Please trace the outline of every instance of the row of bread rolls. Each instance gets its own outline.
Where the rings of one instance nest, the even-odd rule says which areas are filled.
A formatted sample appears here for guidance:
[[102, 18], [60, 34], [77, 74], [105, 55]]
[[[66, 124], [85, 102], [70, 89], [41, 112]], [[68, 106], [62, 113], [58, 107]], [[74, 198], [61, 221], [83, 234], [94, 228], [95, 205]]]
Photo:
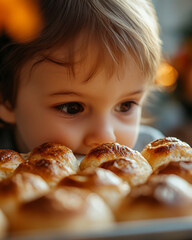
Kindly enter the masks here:
[[[79, 163], [70, 149], [60, 144], [46, 143], [36, 148], [24, 157], [18, 153], [11, 150], [2, 151], [0, 158], [0, 169], [2, 177], [0, 184], [0, 222], [2, 227], [0, 229], [0, 238], [6, 233], [15, 234], [19, 232], [43, 229], [58, 228], [69, 230], [78, 231], [97, 227], [101, 228], [115, 221], [111, 210], [102, 198], [92, 191], [75, 187], [66, 187], [68, 186], [59, 187], [59, 181], [68, 176], [78, 172]], [[19, 163], [13, 167], [12, 163], [15, 158], [19, 159]], [[129, 188], [125, 183], [124, 188]], [[10, 174], [3, 174], [5, 172]], [[119, 178], [114, 175], [114, 177]], [[117, 180], [123, 182], [119, 179]]]
[[192, 216], [192, 148], [186, 143], [176, 138], [171, 137], [167, 137], [152, 142], [145, 146], [141, 153], [142, 155], [148, 162], [152, 168], [152, 173], [146, 182], [133, 188], [129, 194], [128, 193], [117, 209], [116, 213], [115, 213], [117, 221], [125, 221], [147, 219], [162, 218], [184, 216]]
[[192, 150], [189, 145], [175, 138], [163, 138], [148, 144], [141, 153], [124, 146], [117, 143], [112, 143], [104, 144], [93, 149], [84, 157], [80, 164], [70, 149], [60, 144], [48, 143], [43, 144], [34, 149], [31, 153], [24, 155], [15, 152], [11, 150], [0, 150], [0, 227], [0, 236], [7, 232], [15, 234], [22, 231], [27, 231], [43, 229], [58, 228], [66, 230], [85, 230], [98, 228], [109, 226], [117, 221], [128, 221], [132, 220], [192, 215], [189, 209], [192, 205], [192, 188], [190, 183], [192, 182]]

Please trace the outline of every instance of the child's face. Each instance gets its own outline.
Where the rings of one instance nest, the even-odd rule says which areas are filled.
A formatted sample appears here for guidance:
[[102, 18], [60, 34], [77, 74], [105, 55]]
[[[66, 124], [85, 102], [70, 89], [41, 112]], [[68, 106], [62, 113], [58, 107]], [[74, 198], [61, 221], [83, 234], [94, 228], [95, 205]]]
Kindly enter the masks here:
[[[16, 106], [14, 113], [17, 132], [17, 140], [20, 147], [20, 151], [28, 151], [32, 149], [36, 146], [45, 142], [59, 142], [71, 148], [74, 153], [81, 154], [85, 154], [92, 148], [102, 143], [115, 142], [131, 147], [135, 144], [138, 134], [138, 130], [141, 114], [141, 106], [146, 90], [147, 84], [141, 72], [138, 68], [136, 64], [131, 58], [127, 59], [126, 67], [121, 67], [109, 77], [104, 68], [93, 75], [89, 81], [85, 81], [95, 54], [91, 52], [86, 60], [76, 66], [75, 71], [75, 76], [69, 73], [65, 67], [46, 61], [36, 65], [31, 72], [33, 61], [26, 63], [21, 73], [20, 84]], [[59, 51], [54, 54], [59, 58]]]

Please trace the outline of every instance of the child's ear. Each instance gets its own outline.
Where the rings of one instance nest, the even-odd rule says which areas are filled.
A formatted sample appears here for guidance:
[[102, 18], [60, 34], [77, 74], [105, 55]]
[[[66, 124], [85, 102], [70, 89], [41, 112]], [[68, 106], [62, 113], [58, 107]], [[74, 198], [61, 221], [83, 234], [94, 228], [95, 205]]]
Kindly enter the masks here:
[[7, 102], [3, 104], [0, 104], [0, 119], [7, 123], [14, 124], [15, 122], [15, 114], [13, 109], [10, 104], [10, 103]]

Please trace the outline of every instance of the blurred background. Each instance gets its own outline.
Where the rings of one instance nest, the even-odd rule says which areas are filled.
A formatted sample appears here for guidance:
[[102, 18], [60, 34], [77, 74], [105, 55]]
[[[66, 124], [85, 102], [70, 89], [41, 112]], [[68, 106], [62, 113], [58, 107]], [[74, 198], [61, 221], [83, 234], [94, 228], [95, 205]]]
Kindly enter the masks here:
[[160, 68], [158, 76], [156, 81], [162, 86], [162, 91], [155, 92], [153, 97], [149, 103], [152, 102], [145, 110], [145, 114], [147, 117], [151, 117], [152, 121], [148, 124], [155, 127], [164, 132], [164, 135], [177, 137], [188, 143], [192, 146], [192, 0], [152, 0], [156, 10], [160, 25], [161, 32], [161, 38], [163, 42], [163, 56], [165, 61]]
[[[158, 76], [156, 80], [161, 87], [161, 91], [155, 91], [153, 97], [149, 99], [149, 103], [144, 111], [144, 117], [151, 120], [148, 124], [162, 131], [165, 136], [172, 136], [177, 137], [188, 143], [192, 146], [192, 0], [152, 0], [156, 10], [160, 25], [161, 32], [161, 38], [163, 42], [163, 51], [164, 63], [160, 66]], [[6, 28], [8, 35], [17, 41], [21, 41], [35, 37], [41, 29], [41, 18], [38, 7], [35, 3], [35, 0], [0, 0], [0, 30]]]

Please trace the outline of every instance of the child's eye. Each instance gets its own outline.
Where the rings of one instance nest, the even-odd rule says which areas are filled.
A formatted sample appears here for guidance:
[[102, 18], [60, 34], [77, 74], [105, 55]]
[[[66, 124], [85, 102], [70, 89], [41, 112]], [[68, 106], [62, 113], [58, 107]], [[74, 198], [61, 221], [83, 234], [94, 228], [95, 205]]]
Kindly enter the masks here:
[[129, 112], [132, 108], [134, 105], [138, 105], [136, 102], [132, 101], [125, 101], [127, 102], [122, 102], [124, 103], [119, 104], [115, 107], [115, 111], [120, 112]]
[[72, 114], [70, 115], [77, 114], [84, 111], [84, 109], [82, 105], [83, 104], [81, 104], [77, 102], [70, 102], [68, 103], [62, 104], [55, 107], [58, 110], [67, 114]]

